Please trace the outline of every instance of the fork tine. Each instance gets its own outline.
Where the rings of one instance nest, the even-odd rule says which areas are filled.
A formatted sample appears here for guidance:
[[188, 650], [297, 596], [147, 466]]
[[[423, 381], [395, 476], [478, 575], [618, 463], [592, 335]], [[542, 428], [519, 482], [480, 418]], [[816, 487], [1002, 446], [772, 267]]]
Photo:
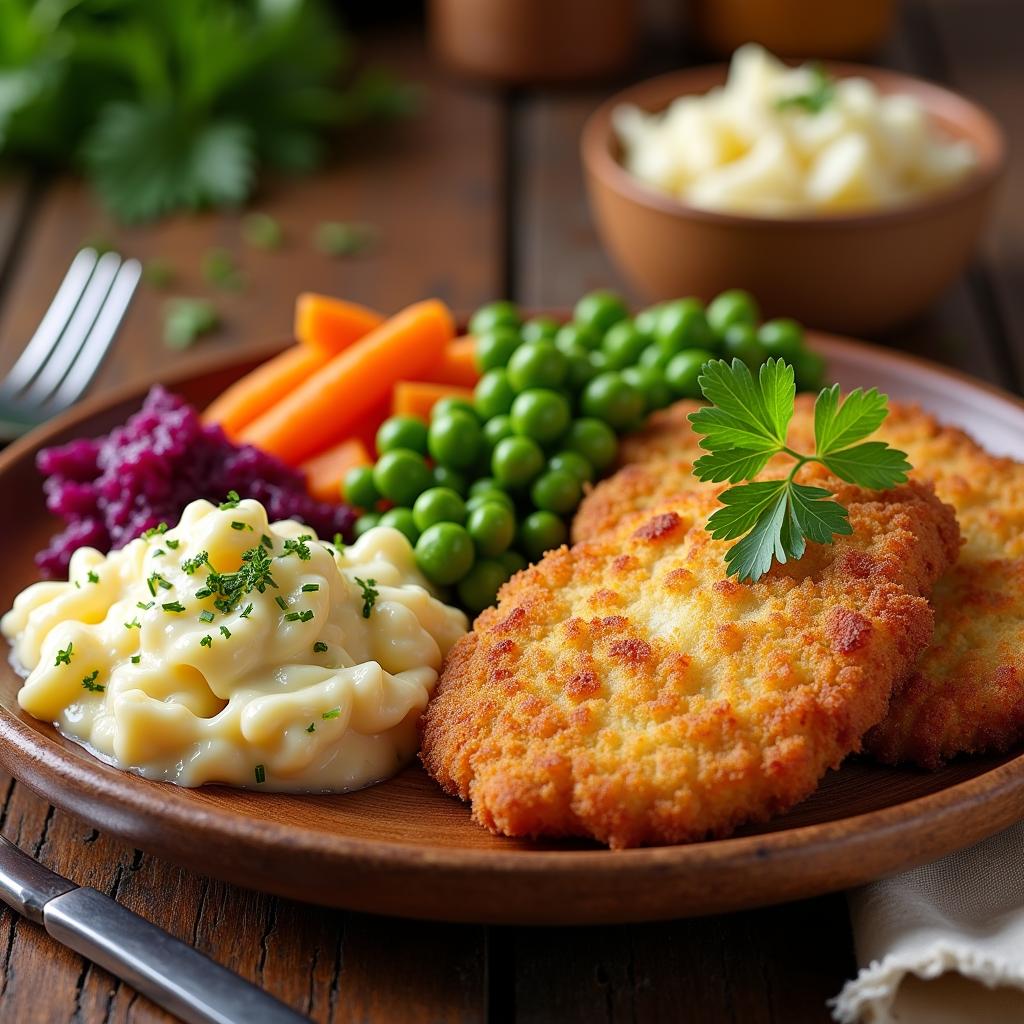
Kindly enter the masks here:
[[97, 372], [114, 339], [141, 276], [142, 267], [138, 260], [128, 259], [121, 264], [95, 322], [61, 384], [49, 402], [54, 410], [64, 408], [78, 399], [89, 385]]
[[9, 372], [0, 390], [9, 395], [15, 394], [27, 386], [47, 362], [76, 307], [97, 262], [97, 254], [94, 249], [86, 248], [79, 251], [73, 260], [55, 296], [33, 335], [19, 358]]
[[24, 404], [41, 405], [51, 398], [63, 379], [83, 344], [102, 307], [121, 262], [120, 255], [107, 251], [97, 262], [93, 273], [71, 317], [45, 365], [21, 397]]

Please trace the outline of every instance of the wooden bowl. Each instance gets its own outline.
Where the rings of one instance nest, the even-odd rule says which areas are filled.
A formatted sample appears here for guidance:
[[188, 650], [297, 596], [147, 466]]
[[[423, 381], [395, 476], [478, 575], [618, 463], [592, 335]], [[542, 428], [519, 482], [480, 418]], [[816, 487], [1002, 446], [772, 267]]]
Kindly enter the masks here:
[[811, 0], [689, 0], [695, 35], [704, 48], [722, 57], [727, 57], [740, 46], [749, 42], [759, 43], [778, 56], [800, 58], [854, 58], [869, 53], [879, 45], [890, 29], [895, 7], [894, 0]]
[[586, 122], [581, 142], [587, 189], [598, 229], [608, 251], [634, 286], [655, 301], [694, 293], [706, 301], [725, 288], [745, 287], [758, 298], [767, 316], [793, 316], [814, 327], [856, 334], [879, 332], [919, 314], [966, 267], [982, 230], [1005, 162], [1005, 140], [993, 118], [975, 104], [938, 86], [894, 72], [856, 65], [828, 63], [827, 70], [838, 77], [857, 75], [870, 79], [883, 93], [905, 93], [917, 97], [935, 123], [952, 136], [970, 141], [978, 152], [979, 164], [966, 180], [947, 190], [899, 206], [871, 212], [793, 217], [754, 216], [698, 209], [639, 182], [619, 163], [620, 148], [612, 126], [612, 110], [624, 103], [659, 112], [679, 96], [703, 93], [725, 81], [727, 69], [723, 64], [668, 74], [633, 86], [608, 99]]
[[442, 63], [459, 75], [509, 85], [566, 82], [602, 77], [620, 69], [633, 57], [638, 31], [637, 4], [632, 0], [431, 0], [429, 7], [429, 30], [432, 49]]

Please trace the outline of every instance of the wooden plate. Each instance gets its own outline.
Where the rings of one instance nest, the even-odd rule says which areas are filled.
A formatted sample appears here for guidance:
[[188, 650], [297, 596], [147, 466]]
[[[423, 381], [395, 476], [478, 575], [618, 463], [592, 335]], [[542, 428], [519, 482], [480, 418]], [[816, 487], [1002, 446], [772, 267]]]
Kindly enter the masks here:
[[[857, 759], [827, 777], [813, 797], [767, 826], [748, 829], [729, 839], [683, 846], [613, 852], [580, 842], [529, 842], [496, 838], [472, 823], [465, 805], [443, 795], [417, 766], [386, 783], [342, 796], [291, 796], [209, 787], [188, 791], [114, 770], [20, 711], [15, 697], [20, 681], [4, 660], [0, 668], [0, 763], [43, 797], [100, 829], [158, 855], [237, 884], [314, 902], [388, 914], [458, 921], [566, 924], [639, 921], [711, 913], [795, 899], [859, 884], [970, 845], [1024, 817], [1024, 755], [959, 761], [936, 773], [888, 769]], [[962, 424], [994, 451], [1018, 453], [1024, 433], [1024, 403], [969, 379], [925, 363], [863, 344], [818, 337], [815, 345], [827, 357], [832, 375], [845, 386], [877, 385], [895, 398], [918, 401], [950, 421]], [[0, 454], [0, 609], [36, 576], [31, 557], [52, 530], [32, 458], [39, 447], [108, 430], [137, 406], [146, 388], [142, 386], [82, 406]], [[241, 360], [198, 363], [168, 385], [202, 404], [268, 352]]]

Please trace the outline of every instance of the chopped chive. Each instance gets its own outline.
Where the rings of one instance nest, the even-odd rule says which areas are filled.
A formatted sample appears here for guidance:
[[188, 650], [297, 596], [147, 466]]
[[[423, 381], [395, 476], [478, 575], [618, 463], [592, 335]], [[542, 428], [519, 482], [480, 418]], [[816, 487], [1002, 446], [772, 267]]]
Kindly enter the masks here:
[[198, 599], [204, 599], [211, 596], [213, 592], [208, 588], [202, 588], [196, 592], [195, 597]]
[[79, 581], [75, 581], [75, 585], [76, 589], [81, 589], [81, 585]]
[[253, 609], [253, 606], [250, 602], [246, 607], [240, 614], [240, 618], [248, 618]]
[[55, 667], [61, 665], [61, 664], [70, 665], [73, 652], [73, 642], [69, 642], [67, 648], [63, 650], [59, 650], [56, 656]]
[[200, 640], [200, 645], [204, 647], [212, 647], [213, 639], [211, 635], [207, 634]]
[[302, 592], [317, 592], [320, 588], [319, 584], [310, 583], [302, 586]]
[[275, 596], [275, 601], [279, 607], [283, 610], [287, 610], [287, 602], [281, 595]]
[[152, 601], [146, 602], [139, 601], [136, 606], [140, 609], [145, 611], [153, 607], [154, 603], [156, 603]]
[[306, 622], [311, 620], [315, 616], [312, 610], [308, 609], [300, 612], [293, 612], [287, 613], [284, 617], [285, 621], [297, 621]]
[[226, 626], [222, 625], [218, 628], [222, 634], [226, 639], [230, 639], [231, 635], [232, 635], [229, 629]]
[[166, 555], [166, 551], [162, 548], [157, 548], [152, 553], [154, 557], [158, 557]]
[[248, 530], [253, 532], [253, 527], [247, 523], [239, 521], [232, 521], [231, 528], [237, 531]]
[[141, 624], [136, 617], [129, 622], [124, 623], [125, 628], [129, 630], [135, 628], [141, 629]]
[[95, 682], [98, 676], [98, 670], [94, 670], [91, 674], [82, 679], [82, 685], [87, 691], [94, 692], [104, 692], [105, 686]]
[[170, 612], [180, 613], [185, 611], [185, 607], [180, 602], [176, 601], [174, 602], [166, 603], [162, 604], [163, 610]]
[[328, 651], [328, 645], [324, 642], [318, 641], [313, 644], [313, 651], [316, 653], [323, 653]]
[[355, 577], [355, 581], [361, 588], [363, 597], [362, 616], [368, 620], [380, 592], [375, 589], [376, 585], [376, 579], [370, 578], [365, 581], [358, 577]]
[[131, 656], [130, 660], [132, 664], [139, 664], [141, 661], [141, 655], [137, 654], [132, 656]]
[[99, 583], [100, 577], [93, 571], [89, 569], [87, 576], [88, 582], [95, 584]]
[[166, 541], [167, 547], [173, 550], [177, 550], [180, 545], [180, 540], [172, 540], [170, 539]]
[[340, 707], [336, 707], [323, 713], [322, 714], [322, 719], [327, 720], [338, 718], [340, 715]]
[[262, 763], [255, 766], [255, 779], [257, 784], [263, 784], [266, 778], [265, 767]]
[[214, 621], [215, 617], [213, 613], [208, 610], [203, 610], [199, 616], [199, 621], [206, 623], [210, 623]]
[[226, 499], [219, 506], [219, 510], [228, 510], [237, 508], [241, 500], [238, 492], [232, 489], [228, 493]]
[[315, 722], [311, 722], [305, 731], [308, 733], [313, 733], [315, 730]]
[[335, 532], [333, 539], [333, 545], [337, 548], [339, 552], [344, 550], [344, 544], [343, 539], [341, 533]]
[[261, 542], [263, 546], [269, 550], [273, 550], [273, 542], [271, 538], [264, 533], [261, 537]]
[[158, 525], [144, 531], [142, 535], [141, 535], [143, 539], [151, 539], [152, 537], [166, 533], [169, 528], [167, 522], [160, 522]]

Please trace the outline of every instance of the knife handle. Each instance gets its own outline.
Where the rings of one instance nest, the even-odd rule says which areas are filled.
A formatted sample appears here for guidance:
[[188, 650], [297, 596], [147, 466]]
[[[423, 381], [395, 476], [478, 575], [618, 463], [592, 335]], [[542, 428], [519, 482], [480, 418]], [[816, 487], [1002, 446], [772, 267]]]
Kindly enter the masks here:
[[188, 1024], [309, 1024], [309, 1019], [94, 889], [82, 887], [52, 898], [43, 907], [43, 925], [53, 938], [110, 971]]

